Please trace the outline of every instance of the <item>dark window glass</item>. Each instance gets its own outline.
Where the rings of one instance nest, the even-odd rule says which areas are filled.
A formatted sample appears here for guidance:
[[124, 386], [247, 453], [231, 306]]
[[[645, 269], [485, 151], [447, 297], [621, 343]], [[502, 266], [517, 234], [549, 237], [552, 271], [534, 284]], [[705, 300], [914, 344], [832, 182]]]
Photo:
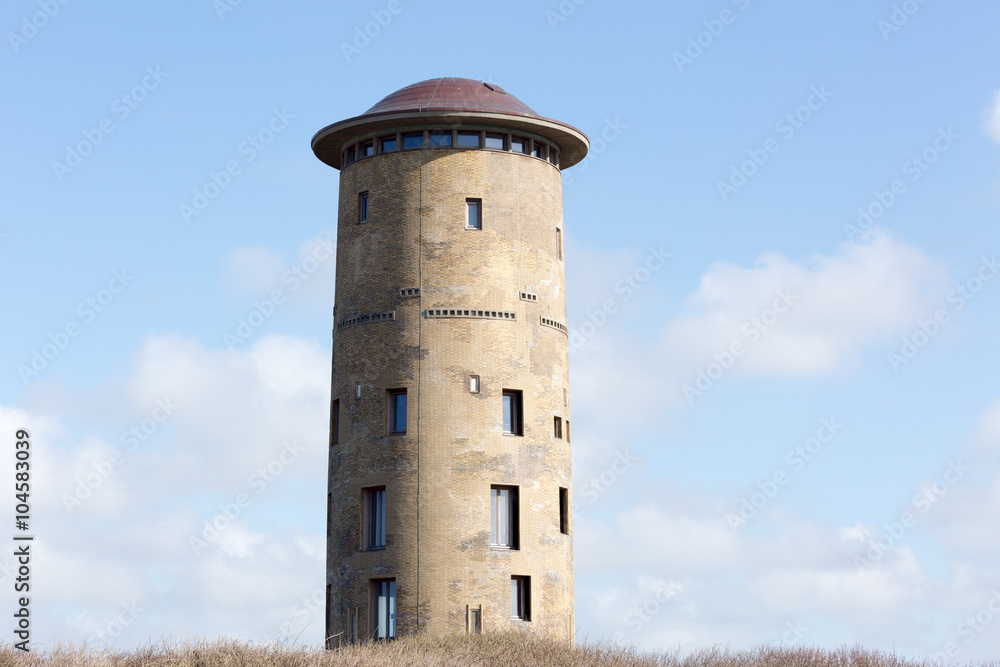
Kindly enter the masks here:
[[512, 576], [511, 583], [511, 616], [522, 621], [530, 621], [530, 577], [522, 576]]
[[485, 147], [488, 149], [493, 149], [504, 150], [504, 136], [502, 135], [486, 134]]
[[385, 522], [386, 508], [385, 504], [386, 494], [384, 488], [366, 490], [365, 495], [367, 524], [365, 528], [366, 536], [365, 543], [366, 549], [380, 549], [385, 547]]
[[368, 219], [368, 214], [369, 194], [366, 192], [359, 194], [359, 223], [365, 223]]
[[367, 142], [362, 145], [361, 152], [361, 157], [368, 157], [374, 155], [374, 142]]
[[519, 153], [526, 153], [528, 144], [526, 139], [519, 137], [512, 137], [511, 144], [511, 151]]
[[381, 152], [385, 153], [388, 152], [393, 152], [397, 150], [397, 141], [395, 137], [391, 137], [387, 138], [383, 138], [381, 141]]
[[458, 134], [457, 146], [462, 147], [479, 147], [479, 132], [472, 133], [460, 132]]
[[412, 134], [404, 135], [403, 140], [403, 149], [414, 149], [423, 147], [423, 133], [418, 134]]
[[516, 435], [523, 435], [522, 420], [522, 392], [514, 390], [504, 390], [502, 395], [503, 405], [503, 432]]
[[391, 391], [389, 396], [390, 420], [390, 433], [406, 433], [407, 408], [407, 395], [405, 390], [399, 391]]
[[450, 147], [452, 144], [452, 132], [431, 132], [429, 135], [429, 143], [430, 147]]
[[564, 534], [569, 534], [569, 508], [568, 489], [560, 487], [559, 490], [559, 502], [560, 532]]

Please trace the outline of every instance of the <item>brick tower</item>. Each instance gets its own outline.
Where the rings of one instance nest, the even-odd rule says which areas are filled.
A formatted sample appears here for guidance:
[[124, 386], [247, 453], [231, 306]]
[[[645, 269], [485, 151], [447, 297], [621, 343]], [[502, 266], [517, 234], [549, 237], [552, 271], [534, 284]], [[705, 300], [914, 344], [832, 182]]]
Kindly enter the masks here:
[[391, 94], [362, 115], [325, 127], [311, 140], [315, 156], [340, 172], [329, 458], [326, 633], [329, 645], [426, 631], [435, 634], [488, 632], [512, 627], [573, 639], [573, 559], [570, 518], [571, 458], [561, 172], [585, 158], [590, 143], [580, 130], [540, 116], [498, 86], [465, 79], [441, 78], [414, 84]]

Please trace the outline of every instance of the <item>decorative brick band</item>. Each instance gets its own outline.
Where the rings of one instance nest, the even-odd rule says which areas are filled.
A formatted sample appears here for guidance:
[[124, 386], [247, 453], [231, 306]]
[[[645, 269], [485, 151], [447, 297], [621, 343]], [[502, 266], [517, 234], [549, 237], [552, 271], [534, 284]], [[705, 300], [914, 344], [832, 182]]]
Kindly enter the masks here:
[[395, 321], [395, 311], [385, 311], [359, 315], [343, 320], [335, 326], [339, 330], [360, 324], [383, 321]]
[[552, 319], [541, 316], [540, 319], [540, 324], [557, 330], [567, 335], [568, 335], [568, 330], [566, 325]]
[[441, 308], [439, 309], [429, 309], [424, 312], [425, 317], [430, 318], [471, 318], [511, 320], [516, 320], [516, 314], [508, 311], [483, 310], [475, 309], [453, 308]]

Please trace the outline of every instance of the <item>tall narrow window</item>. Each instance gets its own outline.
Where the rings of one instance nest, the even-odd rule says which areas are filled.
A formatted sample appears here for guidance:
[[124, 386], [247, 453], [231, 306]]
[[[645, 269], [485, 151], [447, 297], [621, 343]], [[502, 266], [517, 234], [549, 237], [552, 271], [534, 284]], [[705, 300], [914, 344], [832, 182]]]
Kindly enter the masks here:
[[358, 206], [359, 216], [359, 223], [364, 223], [368, 221], [369, 199], [369, 192], [363, 192], [359, 194], [359, 202]]
[[339, 445], [339, 422], [340, 404], [339, 399], [336, 399], [331, 402], [330, 427], [330, 445], [331, 447]]
[[559, 518], [560, 532], [564, 534], [569, 534], [569, 504], [568, 489], [560, 486], [559, 491]]
[[507, 434], [518, 435], [523, 435], [522, 404], [522, 392], [518, 390], [512, 390], [504, 389], [502, 394], [503, 408], [503, 432]]
[[332, 592], [332, 584], [326, 584], [326, 594], [324, 606], [325, 608], [325, 622], [324, 626], [325, 630], [325, 648], [328, 650], [334, 648], [332, 644], [332, 633], [330, 613], [330, 604]]
[[554, 430], [553, 434], [555, 438], [562, 439], [562, 419], [558, 416], [554, 416]]
[[557, 228], [556, 231], [556, 253], [557, 259], [561, 260], [563, 259], [562, 238], [562, 234], [561, 229]]
[[570, 429], [570, 424], [569, 420], [565, 420], [565, 436], [567, 443], [571, 442]]
[[478, 375], [470, 375], [469, 380], [469, 389], [470, 393], [479, 393], [480, 389], [480, 379]]
[[356, 398], [360, 400], [362, 393], [362, 384], [360, 383], [356, 383]]
[[512, 576], [511, 581], [511, 618], [518, 619], [524, 621], [530, 621], [530, 577], [524, 576]]
[[396, 581], [392, 578], [382, 580], [373, 580], [371, 594], [372, 606], [372, 640], [390, 640], [395, 638], [396, 612]]
[[348, 632], [348, 642], [353, 645], [353, 644], [357, 643], [358, 617], [357, 609], [349, 609]]
[[398, 389], [388, 391], [388, 410], [389, 434], [400, 434], [406, 432], [407, 410], [407, 393], [405, 389]]
[[470, 198], [466, 200], [467, 207], [466, 228], [469, 229], [482, 229], [482, 200], [477, 198], [476, 199]]
[[494, 486], [491, 490], [491, 547], [505, 549], [518, 549], [518, 534], [519, 530], [518, 513], [518, 487]]
[[386, 494], [384, 487], [363, 489], [364, 512], [363, 516], [364, 526], [364, 550], [384, 549], [386, 542], [385, 538]]

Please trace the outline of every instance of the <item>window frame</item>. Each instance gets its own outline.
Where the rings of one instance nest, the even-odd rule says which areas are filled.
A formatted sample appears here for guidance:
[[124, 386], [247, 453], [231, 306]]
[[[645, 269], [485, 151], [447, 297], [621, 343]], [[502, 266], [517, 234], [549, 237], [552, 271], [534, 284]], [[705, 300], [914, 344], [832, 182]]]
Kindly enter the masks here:
[[554, 416], [553, 421], [553, 434], [555, 438], [559, 439], [563, 439], [563, 419], [559, 416]]
[[[511, 389], [502, 389], [502, 396], [503, 405], [502, 416], [502, 431], [505, 435], [524, 436], [523, 403], [523, 391]], [[511, 409], [511, 422], [509, 431], [505, 413], [506, 403], [508, 398], [510, 399]]]
[[[406, 433], [408, 411], [407, 388], [387, 389], [387, 431], [388, 435], [402, 435]], [[397, 428], [400, 426], [399, 421], [398, 403], [401, 396], [403, 400], [402, 413], [402, 428]]]
[[481, 380], [479, 375], [473, 375], [475, 374], [469, 376], [469, 393], [474, 394], [479, 394], [481, 389]]
[[[424, 148], [424, 132], [421, 132], [402, 133], [402, 150], [419, 150]], [[413, 138], [419, 139], [420, 145], [418, 146], [407, 146], [407, 139], [415, 139]]]
[[368, 487], [362, 489], [362, 500], [363, 504], [362, 519], [363, 523], [362, 530], [362, 551], [378, 551], [386, 549], [386, 487], [384, 486]]
[[526, 622], [531, 622], [530, 597], [530, 583], [531, 577], [523, 575], [512, 575], [511, 580], [512, 584], [511, 589], [512, 600], [511, 601], [511, 619]]
[[568, 487], [559, 487], [559, 521], [560, 533], [568, 535], [570, 530], [569, 516], [570, 518], [569, 491]]
[[[396, 637], [397, 589], [396, 578], [388, 578], [384, 579], [370, 579], [370, 631], [369, 636], [372, 641], [393, 641]], [[381, 586], [385, 586], [385, 596], [386, 600], [385, 611], [385, 618], [382, 618], [381, 610], [379, 604], [382, 594]], [[379, 636], [380, 629], [385, 622], [385, 636]]]
[[[399, 141], [397, 135], [388, 135], [379, 138], [379, 153], [386, 153], [397, 152], [399, 149]], [[387, 150], [385, 146], [390, 140], [393, 144], [393, 148], [391, 150]]]
[[367, 223], [369, 218], [370, 202], [369, 191], [366, 190], [359, 193], [358, 196], [358, 224], [362, 224]]
[[[507, 551], [519, 551], [519, 487], [508, 485], [490, 485], [490, 550]], [[506, 508], [506, 514], [501, 509], [501, 498], [506, 498], [503, 502]], [[503, 528], [506, 528], [507, 542], [503, 541]]]
[[[482, 148], [485, 150], [496, 150], [503, 151], [507, 150], [507, 135], [500, 133], [490, 132], [486, 132]], [[500, 147], [489, 146], [488, 143], [491, 139], [495, 140], [500, 139]]]
[[[481, 231], [483, 223], [483, 202], [482, 198], [466, 198], [466, 214], [465, 229]], [[473, 205], [476, 207], [476, 220], [470, 220]]]
[[[477, 131], [474, 132], [458, 130], [456, 134], [456, 138], [454, 148], [482, 148], [482, 143], [481, 132]], [[476, 142], [474, 145], [462, 144], [460, 140], [464, 137], [475, 137]]]

